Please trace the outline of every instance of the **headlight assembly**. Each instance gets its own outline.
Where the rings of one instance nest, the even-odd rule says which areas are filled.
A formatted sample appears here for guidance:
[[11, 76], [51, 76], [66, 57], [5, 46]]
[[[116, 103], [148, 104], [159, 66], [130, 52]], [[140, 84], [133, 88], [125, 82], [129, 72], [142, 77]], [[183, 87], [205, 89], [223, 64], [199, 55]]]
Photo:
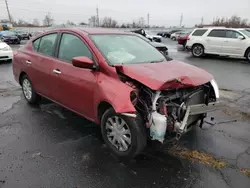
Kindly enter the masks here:
[[219, 99], [219, 89], [218, 85], [214, 79], [210, 81], [211, 84], [214, 90], [215, 95], [216, 99]]

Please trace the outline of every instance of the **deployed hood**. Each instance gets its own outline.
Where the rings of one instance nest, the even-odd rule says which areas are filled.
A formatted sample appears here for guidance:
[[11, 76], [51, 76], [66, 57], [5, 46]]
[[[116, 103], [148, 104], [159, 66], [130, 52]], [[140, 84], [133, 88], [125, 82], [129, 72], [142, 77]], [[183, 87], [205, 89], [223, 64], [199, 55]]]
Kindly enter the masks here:
[[115, 65], [117, 71], [145, 85], [153, 90], [161, 90], [178, 88], [191, 87], [198, 86], [206, 83], [212, 80], [213, 76], [207, 72], [197, 67], [184, 63], [173, 60], [172, 61], [157, 63], [130, 64], [124, 65]]

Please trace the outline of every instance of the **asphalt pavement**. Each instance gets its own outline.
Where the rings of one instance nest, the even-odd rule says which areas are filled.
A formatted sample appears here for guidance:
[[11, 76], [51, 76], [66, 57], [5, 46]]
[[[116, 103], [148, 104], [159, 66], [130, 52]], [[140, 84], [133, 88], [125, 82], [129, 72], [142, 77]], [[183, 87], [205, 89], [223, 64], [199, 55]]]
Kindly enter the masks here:
[[[246, 175], [250, 167], [250, 122], [248, 110], [250, 98], [250, 84], [249, 80], [250, 70], [250, 64], [244, 60], [228, 58], [208, 57], [197, 59], [192, 57], [173, 41], [164, 39], [164, 43], [168, 46], [170, 55], [175, 59], [203, 68], [213, 74], [220, 86], [224, 107], [219, 110], [209, 114], [203, 129], [196, 128], [183, 137], [178, 149], [169, 151], [166, 147], [149, 148], [141, 155], [129, 162], [121, 162], [112, 155], [101, 139], [100, 130], [98, 126], [75, 114], [51, 102], [44, 100], [37, 106], [31, 106], [26, 103], [22, 95], [20, 88], [13, 78], [11, 63], [0, 63], [0, 188], [12, 188], [16, 187], [23, 188], [72, 188], [149, 187], [184, 188], [229, 188], [250, 188], [250, 178]], [[13, 46], [14, 51], [20, 46]]]

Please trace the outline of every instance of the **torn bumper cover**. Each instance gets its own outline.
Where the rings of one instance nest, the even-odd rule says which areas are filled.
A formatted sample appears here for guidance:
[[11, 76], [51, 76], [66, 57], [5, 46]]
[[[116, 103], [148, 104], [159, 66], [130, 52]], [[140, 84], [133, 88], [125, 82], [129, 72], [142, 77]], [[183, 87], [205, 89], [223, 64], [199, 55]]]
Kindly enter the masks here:
[[180, 123], [177, 122], [175, 125], [176, 132], [182, 134], [186, 132], [187, 132], [187, 128], [188, 124], [187, 123], [190, 116], [194, 115], [205, 114], [209, 112], [215, 111], [216, 110], [221, 106], [221, 102], [212, 102], [207, 105], [205, 104], [200, 104], [192, 105], [188, 106], [182, 122]]

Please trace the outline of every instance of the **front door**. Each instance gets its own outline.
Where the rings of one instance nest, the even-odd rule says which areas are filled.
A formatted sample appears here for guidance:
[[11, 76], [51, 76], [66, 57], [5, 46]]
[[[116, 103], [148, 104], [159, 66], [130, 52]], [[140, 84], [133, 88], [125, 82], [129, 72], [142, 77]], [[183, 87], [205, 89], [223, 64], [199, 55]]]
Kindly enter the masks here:
[[206, 53], [217, 54], [221, 54], [222, 52], [222, 45], [224, 41], [225, 34], [225, 30], [221, 29], [213, 29], [207, 36], [205, 39], [205, 51]]
[[240, 39], [237, 37], [242, 36], [244, 39], [244, 36], [238, 32], [233, 30], [227, 30], [225, 39], [223, 43], [223, 49], [222, 47], [223, 53], [224, 53], [228, 55], [237, 56], [242, 56], [244, 55], [245, 45], [245, 40]]
[[91, 119], [93, 118], [94, 113], [93, 106], [94, 94], [94, 90], [96, 86], [96, 74], [99, 73], [93, 70], [75, 67], [71, 63], [73, 57], [86, 56], [92, 59], [92, 54], [88, 48], [82, 40], [77, 36], [73, 34], [69, 33], [63, 33], [61, 39], [58, 51], [58, 59], [53, 70], [54, 77], [57, 82], [55, 89], [53, 92], [56, 97], [56, 101], [61, 104], [72, 110], [77, 112]]

